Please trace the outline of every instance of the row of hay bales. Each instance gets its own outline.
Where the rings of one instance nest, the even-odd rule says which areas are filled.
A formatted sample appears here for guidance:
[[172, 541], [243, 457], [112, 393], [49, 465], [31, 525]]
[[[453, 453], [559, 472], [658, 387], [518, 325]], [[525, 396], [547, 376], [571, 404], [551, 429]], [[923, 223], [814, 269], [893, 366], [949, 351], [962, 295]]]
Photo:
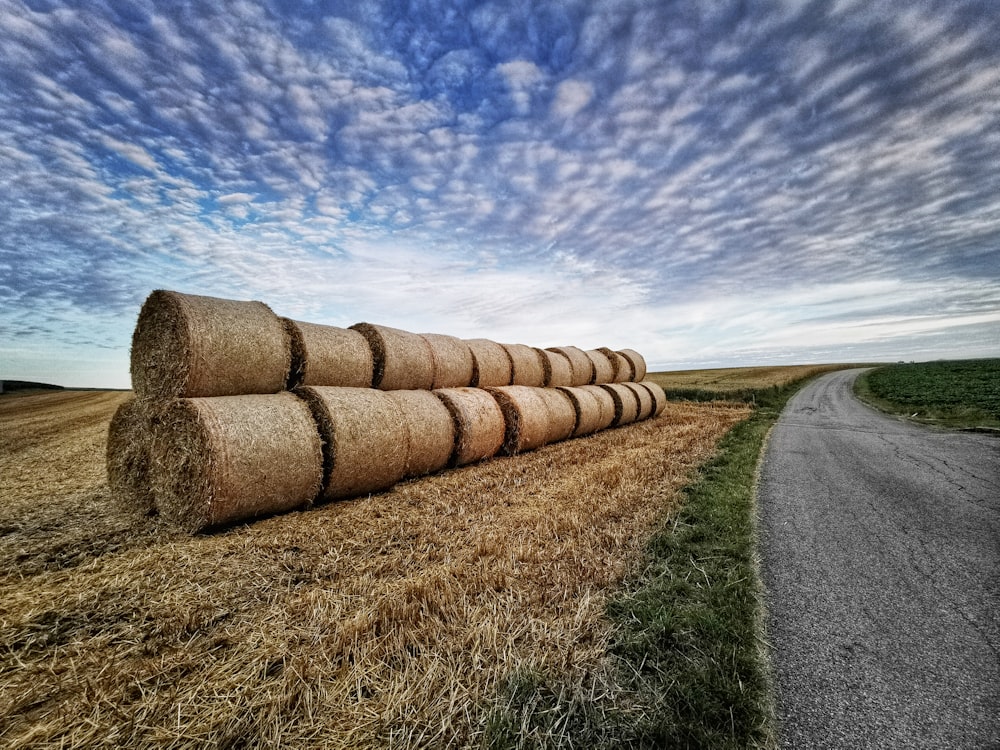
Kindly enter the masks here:
[[[279, 383], [279, 379], [257, 379], [256, 368], [269, 364], [269, 354], [252, 356], [254, 335], [248, 315], [257, 316], [261, 305], [156, 291], [142, 308], [133, 343], [133, 381], [140, 370], [135, 397], [121, 406], [110, 424], [107, 459], [109, 483], [116, 496], [151, 513], [155, 511], [179, 527], [194, 531], [386, 489], [399, 481], [501, 455], [510, 455], [658, 415], [665, 405], [663, 390], [649, 382], [525, 385], [516, 382], [512, 355], [509, 381], [499, 366], [475, 364], [480, 386], [458, 385], [433, 388], [446, 369], [432, 365], [430, 387], [372, 388], [385, 379], [386, 363], [420, 358], [405, 351], [415, 335], [373, 325], [385, 348], [377, 353], [370, 334], [359, 333], [371, 353], [371, 373], [381, 360], [383, 377], [361, 385], [310, 383], [303, 376], [317, 360], [302, 356], [288, 358], [285, 388], [260, 393], [244, 392], [255, 383]], [[338, 369], [332, 348], [324, 348], [318, 369], [326, 373], [353, 370], [351, 362]], [[156, 382], [155, 371], [171, 382], [168, 388]], [[299, 330], [330, 328], [297, 323]], [[289, 333], [288, 321], [281, 321], [280, 330]], [[359, 347], [347, 346], [348, 360]], [[438, 361], [455, 362], [444, 353]]]

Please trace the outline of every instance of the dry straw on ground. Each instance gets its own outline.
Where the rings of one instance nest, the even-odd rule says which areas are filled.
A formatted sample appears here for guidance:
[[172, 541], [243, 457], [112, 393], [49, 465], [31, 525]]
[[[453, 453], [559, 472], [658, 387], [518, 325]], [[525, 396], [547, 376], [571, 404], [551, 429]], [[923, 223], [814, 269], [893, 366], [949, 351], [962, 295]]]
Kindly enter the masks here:
[[632, 380], [636, 382], [640, 382], [645, 379], [647, 369], [645, 360], [641, 354], [631, 349], [624, 349], [617, 352], [626, 358], [632, 367]]
[[152, 445], [157, 429], [162, 406], [161, 402], [130, 398], [118, 407], [108, 427], [106, 459], [108, 482], [112, 497], [124, 506], [148, 515], [155, 512], [155, 499], [150, 483], [150, 464]]
[[512, 375], [512, 365], [510, 357], [505, 348], [499, 343], [486, 339], [467, 339], [466, 343], [472, 352], [474, 360], [474, 373], [471, 385], [482, 388], [511, 385]]
[[548, 433], [546, 439], [547, 443], [559, 442], [568, 438], [573, 434], [576, 424], [576, 415], [573, 403], [568, 395], [558, 388], [544, 388], [540, 390], [541, 397], [545, 404], [548, 417]]
[[387, 391], [388, 396], [397, 405], [405, 420], [408, 446], [405, 476], [412, 477], [436, 472], [447, 465], [455, 445], [455, 430], [452, 417], [448, 409], [433, 392], [424, 390]]
[[598, 350], [586, 350], [585, 353], [591, 361], [594, 372], [594, 378], [592, 382], [599, 385], [614, 382], [614, 369], [611, 362], [604, 353]]
[[307, 506], [317, 497], [324, 469], [319, 436], [308, 406], [295, 396], [285, 392], [267, 395], [250, 395], [176, 400], [167, 407], [161, 417], [162, 428], [169, 431], [168, 439], [154, 441], [150, 475], [159, 512], [174, 525], [192, 532]]
[[503, 414], [505, 425], [505, 435], [502, 452], [507, 455], [513, 455], [538, 448], [549, 442], [550, 425], [548, 408], [541, 394], [544, 389], [525, 386], [515, 385], [488, 389], [489, 393], [495, 398]]
[[512, 385], [516, 385], [536, 387], [542, 387], [545, 382], [545, 376], [542, 358], [537, 349], [521, 344], [503, 344], [512, 362]]
[[421, 334], [431, 350], [433, 366], [433, 374], [432, 389], [471, 386], [474, 378], [474, 362], [472, 352], [467, 343], [457, 337], [441, 334]]
[[578, 437], [594, 433], [610, 427], [615, 415], [613, 398], [607, 392], [594, 386], [584, 387], [566, 387], [559, 389], [567, 394], [573, 406], [575, 414], [575, 426], [572, 437]]
[[383, 490], [405, 477], [408, 460], [408, 436], [406, 420], [398, 403], [387, 392], [372, 389], [313, 386], [300, 388], [296, 392], [309, 404], [323, 440], [324, 477], [322, 499], [333, 500]]
[[291, 320], [284, 317], [283, 321], [290, 335], [292, 344], [292, 369], [288, 384], [289, 389], [302, 385], [344, 386], [351, 387], [371, 387], [373, 380], [373, 359], [371, 349], [363, 335], [354, 330]]
[[371, 349], [374, 366], [373, 386], [383, 390], [428, 389], [432, 388], [434, 377], [433, 356], [430, 347], [424, 338], [417, 334], [394, 328], [366, 323], [359, 323], [350, 327], [365, 336]]
[[653, 381], [645, 380], [639, 383], [648, 390], [653, 399], [654, 405], [652, 417], [658, 416], [662, 413], [666, 406], [667, 400], [663, 389]]
[[616, 384], [603, 384], [599, 386], [606, 391], [613, 399], [615, 412], [615, 418], [611, 426], [629, 425], [638, 419], [639, 403], [637, 395], [623, 384]]
[[572, 366], [568, 358], [561, 353], [543, 349], [536, 349], [543, 364], [544, 384], [547, 387], [570, 386], [573, 381], [573, 373]]
[[[216, 747], [375, 748], [481, 747], [487, 745], [491, 718], [526, 676], [543, 679], [558, 715], [606, 711], [625, 721], [643, 706], [620, 684], [608, 647], [611, 632], [605, 609], [629, 572], [639, 570], [650, 527], [677, 506], [679, 489], [712, 451], [718, 437], [749, 410], [744, 407], [670, 403], [660, 418], [398, 485], [384, 495], [353, 499], [267, 519], [207, 537], [169, 533], [151, 519], [125, 512], [109, 500], [102, 460], [107, 422], [126, 394], [76, 393], [0, 400], [0, 644], [0, 744], [10, 748]], [[561, 725], [545, 738], [551, 746], [572, 746]]]
[[548, 351], [559, 353], [566, 357], [571, 365], [571, 386], [581, 386], [593, 384], [595, 375], [593, 363], [585, 351], [574, 346], [564, 346], [562, 347], [550, 347]]
[[236, 301], [157, 290], [150, 294], [142, 306], [132, 338], [131, 370], [133, 388], [140, 399], [276, 393], [286, 386], [291, 366], [291, 340], [282, 322], [264, 303]]
[[455, 430], [455, 443], [449, 465], [454, 466], [462, 466], [495, 456], [503, 444], [505, 436], [505, 426], [504, 417], [494, 397], [485, 389], [467, 387], [461, 388], [441, 389], [434, 391], [451, 413]]

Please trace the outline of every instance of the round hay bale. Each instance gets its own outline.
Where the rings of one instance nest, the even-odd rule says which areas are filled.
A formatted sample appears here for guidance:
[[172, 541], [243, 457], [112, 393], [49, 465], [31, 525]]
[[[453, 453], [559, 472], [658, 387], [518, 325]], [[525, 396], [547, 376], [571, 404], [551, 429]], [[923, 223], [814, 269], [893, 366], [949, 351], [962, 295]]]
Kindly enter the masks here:
[[615, 416], [611, 426], [619, 426], [632, 423], [637, 420], [640, 406], [637, 394], [622, 384], [612, 383], [599, 386], [610, 394], [614, 402]]
[[617, 352], [626, 358], [632, 366], [632, 380], [639, 383], [645, 379], [647, 368], [645, 360], [642, 355], [635, 351], [630, 349], [624, 349]]
[[486, 339], [470, 339], [465, 342], [469, 347], [473, 355], [474, 369], [473, 378], [469, 385], [482, 388], [506, 386], [511, 384], [512, 376], [512, 365], [510, 357], [505, 348], [499, 343]]
[[421, 334], [427, 343], [431, 351], [433, 366], [433, 376], [432, 389], [471, 386], [474, 378], [474, 362], [471, 349], [464, 341], [453, 336], [438, 334]]
[[164, 404], [157, 401], [142, 400], [131, 398], [119, 406], [109, 424], [106, 451], [106, 466], [109, 487], [113, 498], [122, 506], [149, 515], [155, 512], [155, 497], [151, 484], [150, 470], [151, 454]]
[[615, 416], [613, 399], [606, 391], [595, 386], [585, 387], [560, 387], [559, 389], [568, 396], [573, 407], [575, 415], [575, 424], [572, 437], [578, 437], [594, 433], [609, 427]]
[[510, 358], [512, 366], [512, 385], [518, 385], [536, 387], [543, 387], [545, 380], [545, 375], [542, 357], [537, 349], [521, 344], [503, 344]]
[[464, 387], [437, 390], [433, 392], [447, 407], [452, 417], [455, 430], [455, 442], [449, 464], [451, 466], [460, 466], [495, 456], [504, 443], [505, 433], [505, 424], [504, 417], [496, 400], [487, 390], [478, 388]]
[[545, 387], [569, 386], [572, 382], [572, 367], [568, 358], [563, 354], [549, 350], [537, 349], [543, 365]]
[[367, 341], [363, 335], [355, 330], [291, 320], [282, 318], [291, 337], [292, 367], [287, 388], [292, 389], [299, 385], [311, 385], [357, 387], [371, 387], [373, 379], [373, 357]]
[[335, 500], [387, 489], [405, 477], [408, 461], [408, 427], [400, 406], [387, 392], [364, 388], [305, 386], [296, 391], [309, 405], [323, 441], [324, 483], [321, 497], [325, 500]]
[[591, 360], [584, 351], [574, 346], [566, 346], [562, 347], [550, 347], [548, 351], [559, 353], [566, 357], [571, 365], [571, 382], [567, 385], [576, 386], [581, 386], [593, 384], [595, 375], [594, 366]]
[[394, 328], [366, 323], [359, 323], [350, 327], [363, 335], [367, 341], [373, 357], [373, 387], [384, 390], [431, 389], [434, 378], [434, 368], [433, 357], [430, 347], [424, 338], [417, 334]]
[[504, 455], [512, 455], [537, 448], [547, 443], [550, 429], [548, 408], [541, 394], [542, 389], [525, 386], [514, 385], [504, 387], [488, 388], [487, 390], [496, 400], [504, 417], [505, 435], [501, 451]]
[[599, 385], [614, 382], [615, 373], [612, 363], [604, 353], [599, 350], [586, 350], [585, 353], [591, 361], [594, 371], [594, 379], [592, 382]]
[[172, 398], [277, 393], [286, 386], [291, 368], [291, 339], [281, 320], [263, 302], [230, 300], [158, 290], [151, 293], [142, 306], [133, 335], [130, 364], [133, 388], [138, 398]]
[[655, 403], [648, 389], [636, 383], [627, 382], [620, 384], [630, 390], [634, 393], [638, 402], [638, 409], [636, 421], [641, 421], [647, 419], [652, 416], [655, 408]]
[[606, 347], [601, 347], [597, 351], [601, 352], [608, 360], [611, 364], [613, 373], [613, 382], [626, 382], [631, 380], [632, 374], [632, 366], [629, 360], [617, 352]]
[[455, 445], [455, 430], [451, 412], [433, 392], [424, 390], [387, 391], [390, 399], [395, 402], [402, 414], [407, 428], [408, 450], [404, 476], [413, 477], [436, 472], [447, 465]]
[[308, 406], [293, 394], [287, 392], [269, 395], [249, 395], [175, 400], [165, 408], [161, 422], [170, 437], [155, 441], [150, 469], [159, 512], [174, 524], [192, 532], [311, 505], [320, 491], [323, 474], [323, 457], [320, 438]]
[[653, 417], [659, 416], [665, 408], [667, 400], [663, 388], [654, 382], [647, 380], [642, 380], [639, 384], [647, 389], [653, 399], [654, 405], [653, 411], [651, 415]]
[[548, 426], [545, 443], [552, 443], [568, 439], [574, 431], [576, 424], [576, 413], [572, 402], [568, 395], [558, 388], [544, 388], [539, 390], [541, 397], [545, 404], [548, 416]]

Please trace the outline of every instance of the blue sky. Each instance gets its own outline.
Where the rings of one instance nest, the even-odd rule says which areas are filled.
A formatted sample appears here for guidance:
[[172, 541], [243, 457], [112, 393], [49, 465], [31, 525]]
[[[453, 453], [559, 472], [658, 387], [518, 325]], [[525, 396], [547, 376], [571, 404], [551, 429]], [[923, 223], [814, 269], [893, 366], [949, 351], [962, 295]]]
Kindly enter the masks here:
[[280, 315], [341, 326], [361, 322], [527, 344], [629, 347], [643, 352], [653, 369], [785, 363], [1000, 356], [1000, 3], [958, 1], [720, 2], [347, 2], [69, 2], [0, 0], [0, 377], [127, 388], [129, 341], [141, 301], [154, 288], [266, 301]]

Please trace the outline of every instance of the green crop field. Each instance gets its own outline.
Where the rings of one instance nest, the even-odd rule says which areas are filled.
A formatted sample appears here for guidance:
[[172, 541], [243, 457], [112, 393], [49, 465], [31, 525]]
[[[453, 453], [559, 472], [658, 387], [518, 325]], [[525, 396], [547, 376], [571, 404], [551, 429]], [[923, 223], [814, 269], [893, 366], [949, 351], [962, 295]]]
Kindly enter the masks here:
[[1000, 428], [1000, 359], [982, 359], [978, 360], [944, 361], [890, 365], [873, 370], [858, 379], [856, 389], [859, 397], [884, 411], [903, 415], [916, 420], [950, 427], [971, 428]]

